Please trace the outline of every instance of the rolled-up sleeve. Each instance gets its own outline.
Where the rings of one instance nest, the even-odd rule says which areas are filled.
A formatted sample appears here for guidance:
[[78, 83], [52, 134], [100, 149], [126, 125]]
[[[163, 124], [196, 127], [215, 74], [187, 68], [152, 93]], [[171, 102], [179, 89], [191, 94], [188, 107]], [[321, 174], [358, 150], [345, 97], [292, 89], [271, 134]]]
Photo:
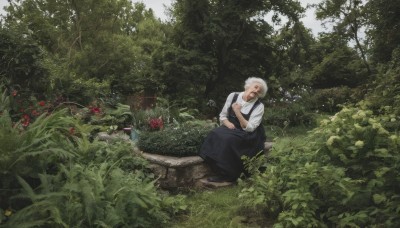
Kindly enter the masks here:
[[248, 132], [252, 132], [261, 124], [264, 112], [264, 106], [261, 102], [253, 111], [248, 121], [246, 128], [242, 129]]

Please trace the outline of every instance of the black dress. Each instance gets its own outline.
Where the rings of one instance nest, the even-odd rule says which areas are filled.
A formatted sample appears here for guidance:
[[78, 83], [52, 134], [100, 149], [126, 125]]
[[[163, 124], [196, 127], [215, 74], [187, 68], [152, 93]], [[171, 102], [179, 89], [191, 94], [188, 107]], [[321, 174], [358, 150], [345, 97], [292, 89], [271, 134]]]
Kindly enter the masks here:
[[[243, 156], [253, 157], [264, 149], [264, 143], [266, 138], [264, 129], [261, 123], [253, 132], [247, 132], [243, 130], [238, 119], [237, 118], [231, 107], [228, 110], [228, 120], [235, 125], [235, 129], [230, 129], [223, 125], [214, 129], [209, 133], [201, 147], [199, 155], [201, 157], [208, 163], [213, 166], [215, 166], [225, 175], [229, 176], [230, 179], [235, 180], [239, 177], [244, 170], [244, 167], [241, 158]], [[242, 114], [245, 119], [249, 121], [252, 111], [260, 104], [259, 100], [254, 103], [248, 114]], [[235, 94], [232, 100], [231, 106], [237, 100], [238, 94]]]

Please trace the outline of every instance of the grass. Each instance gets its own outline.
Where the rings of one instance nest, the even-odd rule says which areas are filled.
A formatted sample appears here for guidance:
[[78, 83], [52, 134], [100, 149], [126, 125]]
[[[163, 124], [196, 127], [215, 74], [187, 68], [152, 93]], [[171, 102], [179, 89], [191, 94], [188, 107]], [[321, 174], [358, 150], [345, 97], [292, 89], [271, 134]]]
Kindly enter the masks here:
[[241, 223], [246, 218], [239, 215], [240, 205], [238, 202], [238, 195], [240, 191], [239, 185], [237, 186], [226, 187], [218, 189], [209, 190], [205, 190], [194, 192], [187, 197], [187, 203], [189, 207], [188, 213], [179, 217], [171, 227], [176, 228], [194, 228], [192, 227], [200, 228], [204, 227], [211, 228], [231, 227], [232, 228], [247, 227]]

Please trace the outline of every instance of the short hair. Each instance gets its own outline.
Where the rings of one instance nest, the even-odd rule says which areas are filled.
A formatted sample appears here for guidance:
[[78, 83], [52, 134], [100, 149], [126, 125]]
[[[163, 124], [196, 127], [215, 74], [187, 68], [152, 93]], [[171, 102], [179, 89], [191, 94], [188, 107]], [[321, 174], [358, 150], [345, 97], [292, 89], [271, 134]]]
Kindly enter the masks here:
[[245, 84], [244, 86], [245, 90], [251, 86], [252, 84], [256, 83], [260, 84], [262, 88], [260, 89], [262, 90], [261, 93], [260, 98], [266, 97], [265, 96], [268, 90], [267, 84], [263, 79], [256, 77], [248, 77], [250, 78], [246, 79]]

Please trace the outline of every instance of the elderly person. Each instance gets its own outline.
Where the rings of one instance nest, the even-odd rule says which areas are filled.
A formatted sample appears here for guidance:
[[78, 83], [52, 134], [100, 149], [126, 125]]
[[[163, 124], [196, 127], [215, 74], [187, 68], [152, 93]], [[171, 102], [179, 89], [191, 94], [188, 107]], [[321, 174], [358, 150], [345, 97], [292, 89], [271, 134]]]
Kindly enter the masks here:
[[252, 157], [264, 149], [265, 133], [264, 129], [261, 123], [264, 112], [264, 106], [260, 101], [266, 94], [268, 88], [266, 83], [262, 78], [250, 77], [245, 81], [244, 92], [234, 92], [229, 95], [219, 116], [221, 126], [212, 130], [206, 138], [200, 150], [199, 154], [214, 170], [218, 176], [208, 178], [208, 181], [215, 182], [235, 182], [244, 170], [244, 166], [241, 157], [244, 156]]

